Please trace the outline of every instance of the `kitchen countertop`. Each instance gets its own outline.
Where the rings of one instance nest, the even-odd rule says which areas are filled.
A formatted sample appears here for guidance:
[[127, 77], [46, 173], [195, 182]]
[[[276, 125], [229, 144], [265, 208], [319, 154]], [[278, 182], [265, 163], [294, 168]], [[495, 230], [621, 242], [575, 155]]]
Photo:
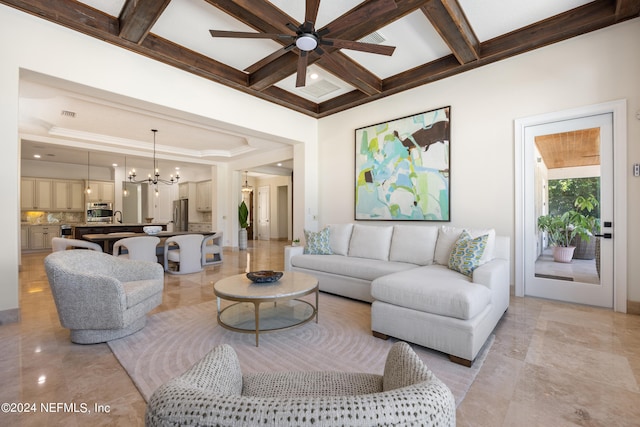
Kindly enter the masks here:
[[77, 224], [72, 223], [68, 224], [77, 227], [95, 227], [93, 226], [100, 227], [111, 227], [134, 226], [160, 226], [167, 225], [167, 223], [113, 223], [93, 222], [88, 223], [75, 223]]

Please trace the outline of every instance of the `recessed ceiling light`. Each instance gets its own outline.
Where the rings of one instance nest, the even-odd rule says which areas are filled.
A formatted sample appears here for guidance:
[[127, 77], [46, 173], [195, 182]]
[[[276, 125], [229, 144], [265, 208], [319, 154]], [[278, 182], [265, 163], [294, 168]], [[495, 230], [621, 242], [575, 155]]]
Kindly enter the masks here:
[[282, 163], [277, 163], [277, 166], [280, 167], [282, 166]]
[[113, 163], [112, 166], [114, 167], [118, 167], [118, 164], [117, 163]]
[[320, 76], [316, 73], [312, 73], [310, 76], [310, 78], [314, 80], [318, 78]]
[[37, 154], [34, 154], [33, 157], [38, 159], [41, 158], [41, 155]]

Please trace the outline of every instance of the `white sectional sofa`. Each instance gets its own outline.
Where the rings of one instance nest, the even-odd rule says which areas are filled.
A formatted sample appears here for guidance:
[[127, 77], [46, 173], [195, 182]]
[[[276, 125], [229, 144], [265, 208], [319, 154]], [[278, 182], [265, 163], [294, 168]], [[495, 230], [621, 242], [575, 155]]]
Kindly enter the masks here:
[[[323, 232], [307, 236], [307, 247], [285, 247], [285, 270], [303, 272], [317, 276], [322, 291], [372, 303], [372, 334], [381, 338], [394, 337], [446, 353], [453, 361], [470, 366], [498, 322], [509, 306], [509, 261], [510, 247], [509, 236], [496, 236], [494, 230], [466, 230], [471, 240], [459, 241], [464, 229], [446, 226], [412, 225], [366, 225], [356, 224], [331, 224]], [[468, 256], [466, 243], [472, 241], [476, 244], [475, 256]], [[459, 264], [461, 257], [470, 259], [477, 267]], [[324, 246], [315, 244], [323, 239], [329, 239]], [[316, 253], [304, 253], [306, 248]]]

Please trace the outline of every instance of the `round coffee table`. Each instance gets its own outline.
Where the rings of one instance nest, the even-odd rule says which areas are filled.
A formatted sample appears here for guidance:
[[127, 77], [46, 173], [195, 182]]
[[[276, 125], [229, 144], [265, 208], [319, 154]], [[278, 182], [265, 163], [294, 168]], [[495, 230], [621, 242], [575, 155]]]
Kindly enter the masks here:
[[[256, 339], [256, 347], [259, 346], [259, 334], [263, 333], [289, 329], [306, 323], [314, 318], [318, 323], [318, 297], [319, 293], [318, 280], [310, 275], [297, 272], [284, 272], [282, 277], [278, 281], [271, 283], [254, 283], [243, 274], [236, 275], [220, 280], [214, 284], [214, 293], [217, 298], [217, 320], [222, 327], [236, 332], [247, 333], [255, 333]], [[315, 293], [315, 306], [309, 302], [298, 298]], [[221, 308], [221, 299], [236, 302], [226, 307]], [[266, 307], [260, 307], [264, 303], [271, 303]]]

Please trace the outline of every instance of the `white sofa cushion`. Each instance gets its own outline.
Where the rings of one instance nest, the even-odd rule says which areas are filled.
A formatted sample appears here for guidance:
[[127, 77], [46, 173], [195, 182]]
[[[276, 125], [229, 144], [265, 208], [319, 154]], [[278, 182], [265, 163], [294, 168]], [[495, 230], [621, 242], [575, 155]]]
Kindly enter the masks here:
[[440, 265], [431, 265], [383, 276], [373, 281], [371, 291], [374, 299], [398, 306], [424, 312], [467, 320], [471, 319], [484, 310], [491, 301], [491, 293], [490, 289], [482, 285], [471, 282], [469, 278]]
[[351, 257], [356, 257], [388, 261], [392, 234], [393, 232], [393, 226], [369, 226], [354, 224], [350, 242], [348, 255]]
[[493, 259], [493, 255], [495, 243], [495, 229], [470, 229], [447, 226], [442, 226], [438, 232], [438, 237], [435, 250], [434, 260], [436, 264], [447, 266], [449, 261], [452, 250], [459, 237], [464, 230], [468, 231], [472, 238], [475, 238], [484, 235], [488, 235], [487, 243], [484, 251], [479, 263], [481, 265]]
[[350, 241], [353, 227], [353, 223], [349, 223], [345, 224], [329, 224], [329, 234], [330, 246], [333, 253], [339, 255], [348, 255]]
[[395, 225], [393, 232], [389, 257], [390, 261], [406, 262], [424, 266], [432, 264], [434, 259], [436, 243], [438, 236], [438, 227], [434, 226], [425, 226]]
[[377, 260], [364, 258], [348, 257], [337, 255], [296, 255], [291, 258], [291, 267], [356, 278], [370, 281], [382, 276], [398, 272], [416, 268], [416, 265], [412, 264], [395, 262], [381, 262]]

